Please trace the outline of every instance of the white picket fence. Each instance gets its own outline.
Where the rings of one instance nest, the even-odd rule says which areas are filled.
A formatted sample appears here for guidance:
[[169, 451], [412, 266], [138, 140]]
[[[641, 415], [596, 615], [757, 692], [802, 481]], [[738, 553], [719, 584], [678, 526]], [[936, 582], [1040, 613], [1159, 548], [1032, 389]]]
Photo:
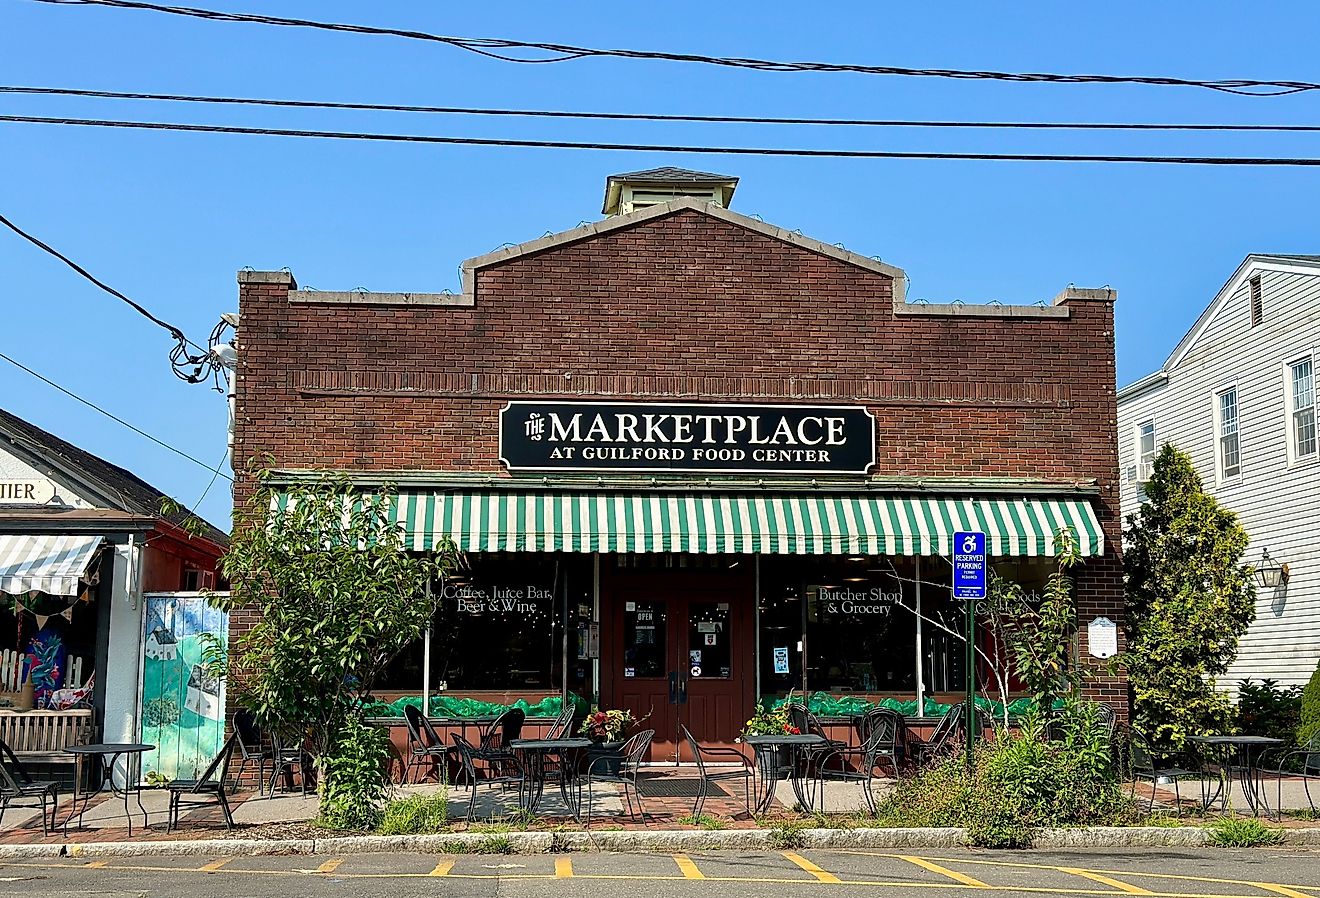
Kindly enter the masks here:
[[[0, 691], [17, 692], [21, 690], [24, 655], [14, 650], [5, 650], [0, 653]], [[84, 659], [70, 654], [66, 659], [66, 669], [63, 687], [68, 688], [76, 688], [84, 685]]]

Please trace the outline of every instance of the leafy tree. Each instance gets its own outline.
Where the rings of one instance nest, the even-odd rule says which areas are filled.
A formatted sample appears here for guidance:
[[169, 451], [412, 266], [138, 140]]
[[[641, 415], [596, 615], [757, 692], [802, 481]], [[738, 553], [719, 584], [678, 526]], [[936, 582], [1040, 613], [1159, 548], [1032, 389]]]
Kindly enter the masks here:
[[1320, 735], [1320, 663], [1310, 678], [1302, 693], [1300, 712], [1300, 721], [1297, 731], [1297, 745], [1306, 745], [1314, 738]]
[[[1072, 582], [1066, 572], [1080, 560], [1075, 537], [1071, 530], [1061, 529], [1055, 534], [1056, 566], [1049, 576], [1042, 596], [1034, 599], [1017, 583], [992, 574], [987, 605], [988, 619], [995, 645], [1007, 647], [1006, 661], [1031, 694], [1038, 708], [1048, 713], [1059, 697], [1075, 697], [1078, 687], [1078, 670], [1071, 662], [1071, 645], [1076, 623], [1076, 611], [1072, 593]], [[1004, 652], [996, 651], [996, 657], [1004, 657]]]
[[1249, 538], [1235, 516], [1205, 492], [1188, 455], [1167, 444], [1158, 455], [1140, 512], [1129, 517], [1125, 537], [1127, 660], [1136, 723], [1156, 748], [1180, 750], [1188, 736], [1222, 730], [1232, 722], [1232, 707], [1226, 696], [1216, 689], [1216, 677], [1224, 674], [1236, 656], [1239, 639], [1255, 617], [1255, 589], [1251, 566], [1240, 563]]
[[430, 578], [451, 568], [455, 552], [448, 541], [434, 556], [420, 556], [408, 553], [400, 525], [389, 520], [393, 497], [388, 490], [366, 495], [343, 478], [326, 476], [315, 482], [290, 488], [285, 499], [262, 477], [222, 563], [231, 591], [213, 600], [232, 614], [254, 615], [257, 623], [235, 643], [228, 674], [239, 703], [288, 740], [308, 742], [321, 768], [331, 780], [341, 773], [352, 781], [322, 783], [322, 812], [327, 814], [327, 796], [333, 796], [337, 820], [359, 819], [363, 809], [349, 807], [355, 803], [373, 805], [382, 797], [381, 777], [363, 776], [373, 745], [384, 762], [384, 743], [362, 736], [362, 707], [379, 674], [400, 651], [422, 636], [437, 601], [425, 591]]

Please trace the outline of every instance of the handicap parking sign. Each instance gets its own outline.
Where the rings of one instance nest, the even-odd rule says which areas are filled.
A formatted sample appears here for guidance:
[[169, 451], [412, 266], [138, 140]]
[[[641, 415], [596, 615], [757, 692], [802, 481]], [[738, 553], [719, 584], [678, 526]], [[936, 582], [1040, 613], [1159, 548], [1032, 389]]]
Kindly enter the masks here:
[[952, 592], [955, 599], [976, 600], [985, 599], [987, 592], [987, 571], [986, 538], [985, 532], [955, 532], [953, 540], [952, 562], [953, 572]]

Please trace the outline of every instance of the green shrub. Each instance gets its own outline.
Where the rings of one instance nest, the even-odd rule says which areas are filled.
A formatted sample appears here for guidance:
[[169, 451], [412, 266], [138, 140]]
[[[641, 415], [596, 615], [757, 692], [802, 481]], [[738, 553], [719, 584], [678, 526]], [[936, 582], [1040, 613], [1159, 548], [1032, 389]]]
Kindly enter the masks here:
[[1242, 818], [1226, 816], [1213, 819], [1209, 824], [1211, 843], [1219, 846], [1243, 848], [1278, 845], [1284, 840], [1283, 830], [1263, 824], [1257, 817]]
[[966, 827], [970, 843], [984, 847], [1016, 848], [1029, 846], [1035, 830], [1041, 827], [1079, 825], [1118, 825], [1135, 819], [1134, 808], [1114, 771], [1107, 729], [1090, 706], [1071, 704], [1062, 711], [1062, 739], [1048, 741], [1038, 718], [1025, 719], [1018, 734], [999, 733], [995, 740], [978, 744], [974, 757], [974, 768], [969, 774], [964, 756], [953, 757], [912, 777], [904, 777], [878, 810], [886, 825], [907, 826]]
[[1320, 734], [1320, 663], [1303, 690], [1299, 714], [1299, 724], [1296, 735], [1298, 745], [1306, 745], [1313, 738]]
[[341, 725], [332, 738], [328, 753], [323, 762], [319, 824], [328, 828], [342, 830], [366, 830], [375, 828], [380, 821], [381, 806], [389, 788], [387, 764], [389, 758], [388, 737], [386, 731], [356, 719], [350, 719]]
[[377, 831], [380, 835], [403, 835], [434, 834], [444, 830], [448, 823], [448, 797], [446, 789], [436, 793], [412, 795], [388, 802], [383, 809]]
[[1255, 735], [1262, 735], [1283, 739], [1291, 744], [1299, 727], [1303, 692], [1301, 687], [1280, 687], [1275, 680], [1267, 678], [1258, 683], [1249, 679], [1241, 680], [1238, 689], [1237, 725], [1241, 731]]

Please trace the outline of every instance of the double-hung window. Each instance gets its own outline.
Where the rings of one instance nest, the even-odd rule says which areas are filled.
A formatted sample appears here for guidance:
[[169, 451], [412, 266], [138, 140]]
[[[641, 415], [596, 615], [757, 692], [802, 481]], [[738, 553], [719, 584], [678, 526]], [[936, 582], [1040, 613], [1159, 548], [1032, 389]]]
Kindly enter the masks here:
[[1141, 423], [1138, 427], [1138, 481], [1142, 483], [1149, 481], [1153, 473], [1154, 462], [1157, 455], [1156, 434], [1155, 422], [1152, 420]]
[[1235, 386], [1219, 391], [1216, 395], [1219, 472], [1222, 480], [1239, 476], [1241, 472], [1241, 460], [1239, 430], [1239, 415], [1237, 391]]
[[1290, 415], [1289, 426], [1293, 459], [1302, 460], [1315, 457], [1317, 452], [1316, 410], [1313, 359], [1307, 356], [1288, 365], [1288, 391], [1290, 399]]

